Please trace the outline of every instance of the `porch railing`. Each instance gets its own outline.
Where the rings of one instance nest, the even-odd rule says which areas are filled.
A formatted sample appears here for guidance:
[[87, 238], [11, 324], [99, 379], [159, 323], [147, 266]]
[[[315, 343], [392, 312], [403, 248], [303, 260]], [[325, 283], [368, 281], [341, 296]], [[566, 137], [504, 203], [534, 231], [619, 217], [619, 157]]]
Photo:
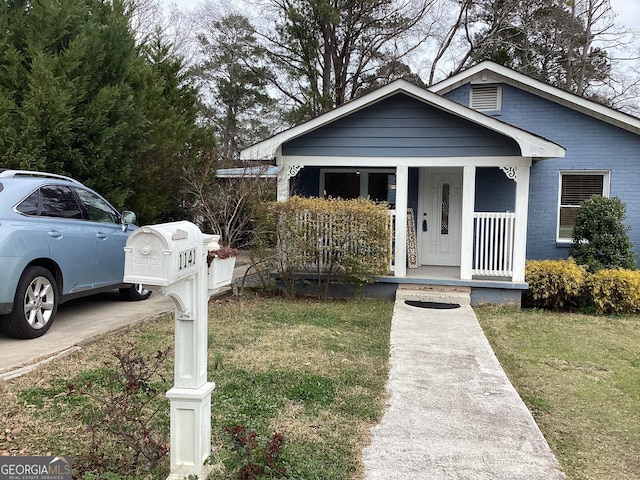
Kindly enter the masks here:
[[[472, 265], [472, 275], [482, 276], [511, 277], [513, 273], [514, 233], [515, 229], [515, 213], [491, 212], [474, 212], [473, 216], [474, 226], [473, 256]], [[396, 210], [389, 210], [389, 224], [391, 233], [389, 241], [391, 254], [390, 272], [395, 270], [394, 258]], [[325, 233], [330, 229], [321, 229], [321, 232], [313, 232], [320, 237], [323, 244], [330, 244], [332, 239]], [[298, 220], [304, 222], [304, 217]]]
[[[513, 276], [513, 262], [515, 219], [515, 213], [491, 212], [473, 212], [474, 230], [472, 275], [484, 276], [509, 277]], [[395, 237], [395, 224], [396, 214], [395, 210], [389, 210], [391, 232], [390, 247], [394, 253]], [[390, 269], [394, 271], [394, 263], [393, 258]]]
[[489, 212], [474, 212], [474, 245], [472, 269], [472, 274], [482, 276], [496, 276], [511, 277], [513, 273], [513, 262], [515, 219], [515, 213]]

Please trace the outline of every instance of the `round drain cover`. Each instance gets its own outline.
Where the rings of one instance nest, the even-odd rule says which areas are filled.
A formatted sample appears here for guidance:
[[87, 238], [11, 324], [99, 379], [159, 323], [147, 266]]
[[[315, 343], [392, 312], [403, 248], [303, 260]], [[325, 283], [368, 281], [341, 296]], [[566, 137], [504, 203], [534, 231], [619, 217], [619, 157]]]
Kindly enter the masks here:
[[405, 300], [405, 304], [410, 306], [422, 308], [437, 309], [453, 309], [461, 307], [459, 304], [449, 303], [444, 303], [424, 301], [410, 300]]

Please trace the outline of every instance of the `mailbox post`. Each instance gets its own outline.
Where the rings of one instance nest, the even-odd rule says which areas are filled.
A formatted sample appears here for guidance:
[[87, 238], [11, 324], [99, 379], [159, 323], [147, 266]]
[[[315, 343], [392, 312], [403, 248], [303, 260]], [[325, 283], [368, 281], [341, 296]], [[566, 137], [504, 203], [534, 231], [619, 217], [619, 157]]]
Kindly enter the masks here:
[[204, 462], [211, 452], [211, 393], [216, 385], [207, 381], [207, 334], [208, 304], [206, 246], [212, 236], [202, 234], [196, 225], [183, 221], [149, 226], [141, 227], [130, 235], [125, 248], [124, 282], [160, 286], [162, 294], [171, 298], [175, 305], [175, 352], [174, 385], [166, 394], [170, 402], [171, 438], [170, 442], [171, 473], [167, 480], [183, 479], [191, 475], [206, 478], [207, 473]]

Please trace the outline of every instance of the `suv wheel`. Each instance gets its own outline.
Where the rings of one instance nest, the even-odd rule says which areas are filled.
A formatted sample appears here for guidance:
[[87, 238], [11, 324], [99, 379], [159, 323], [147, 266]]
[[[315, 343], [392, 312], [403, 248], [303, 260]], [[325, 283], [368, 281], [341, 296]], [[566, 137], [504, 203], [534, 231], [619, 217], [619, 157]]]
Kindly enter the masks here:
[[152, 292], [144, 288], [143, 284], [133, 284], [127, 288], [123, 288], [119, 290], [121, 296], [125, 299], [131, 301], [138, 301], [145, 300], [149, 298]]
[[35, 338], [44, 335], [53, 323], [57, 310], [59, 300], [57, 283], [50, 271], [42, 267], [32, 266], [25, 269], [19, 281], [14, 300], [13, 311], [5, 318], [5, 329], [8, 334], [17, 338]]

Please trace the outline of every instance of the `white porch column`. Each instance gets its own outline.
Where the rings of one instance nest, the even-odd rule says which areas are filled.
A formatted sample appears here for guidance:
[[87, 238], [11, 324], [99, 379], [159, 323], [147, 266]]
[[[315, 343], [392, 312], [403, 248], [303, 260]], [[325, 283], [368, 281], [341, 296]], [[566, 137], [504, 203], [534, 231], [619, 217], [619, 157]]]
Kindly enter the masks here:
[[288, 200], [289, 196], [289, 181], [290, 177], [289, 172], [289, 166], [283, 165], [278, 169], [277, 178], [277, 201], [282, 202]]
[[395, 253], [394, 251], [395, 265], [394, 276], [401, 277], [406, 277], [406, 266], [407, 258], [406, 254], [407, 248], [407, 219], [408, 197], [408, 166], [398, 166], [396, 169], [396, 209], [395, 232]]
[[289, 199], [290, 188], [290, 184], [289, 180], [294, 177], [301, 171], [304, 166], [300, 165], [282, 164], [278, 170], [277, 181], [277, 201], [285, 201]]
[[472, 275], [473, 243], [474, 237], [474, 222], [473, 215], [475, 207], [475, 188], [476, 166], [463, 166], [463, 173], [462, 211], [461, 220], [462, 225], [461, 232], [461, 253], [460, 276], [461, 280], [472, 280]]
[[526, 250], [526, 241], [528, 217], [528, 203], [530, 170], [530, 166], [518, 166], [516, 172], [515, 178], [516, 182], [515, 223], [514, 240], [513, 265], [513, 273], [512, 282], [524, 282], [525, 274]]

